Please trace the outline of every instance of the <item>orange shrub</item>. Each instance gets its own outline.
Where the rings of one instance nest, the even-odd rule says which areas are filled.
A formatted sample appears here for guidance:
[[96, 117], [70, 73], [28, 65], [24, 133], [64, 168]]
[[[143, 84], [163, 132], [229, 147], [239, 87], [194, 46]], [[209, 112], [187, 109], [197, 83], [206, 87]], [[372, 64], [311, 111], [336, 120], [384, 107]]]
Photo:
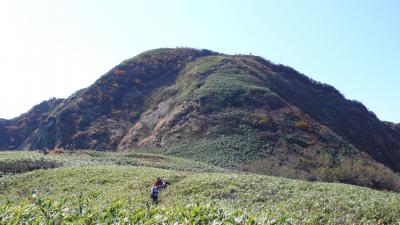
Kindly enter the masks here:
[[305, 121], [306, 120], [302, 120], [297, 122], [296, 121], [295, 126], [303, 130], [309, 131], [312, 130], [312, 127], [309, 122]]
[[51, 154], [55, 154], [53, 155], [60, 154], [64, 154], [65, 152], [63, 149], [57, 148], [52, 150], [48, 153]]

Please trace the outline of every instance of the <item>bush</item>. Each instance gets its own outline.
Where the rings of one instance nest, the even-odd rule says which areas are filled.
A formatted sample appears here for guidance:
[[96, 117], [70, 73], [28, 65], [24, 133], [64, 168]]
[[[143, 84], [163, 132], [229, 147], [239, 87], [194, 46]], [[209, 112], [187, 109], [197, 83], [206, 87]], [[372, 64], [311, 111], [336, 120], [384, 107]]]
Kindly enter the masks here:
[[303, 120], [296, 122], [295, 125], [297, 127], [300, 129], [307, 131], [312, 131], [312, 127], [310, 123], [304, 120]]
[[63, 154], [66, 152], [62, 149], [54, 149], [49, 152], [49, 153], [54, 155]]
[[[240, 210], [229, 212], [210, 204], [206, 205], [192, 204], [170, 208], [161, 208], [154, 206], [149, 206], [140, 208], [126, 201], [113, 201], [106, 206], [100, 209], [90, 207], [88, 204], [90, 200], [81, 198], [76, 202], [68, 202], [64, 199], [58, 202], [50, 200], [44, 200], [40, 198], [33, 198], [29, 206], [25, 205], [12, 208], [6, 205], [0, 207], [0, 224], [23, 224], [27, 223], [34, 224], [113, 224], [233, 224], [238, 225], [263, 224], [265, 223], [258, 223], [251, 214], [247, 214]], [[73, 208], [66, 206], [72, 203]]]
[[330, 181], [369, 187], [372, 188], [382, 190], [400, 191], [400, 177], [391, 171], [380, 164], [370, 162], [366, 159], [362, 160], [342, 159], [337, 167], [331, 168], [327, 168], [324, 180]]
[[55, 168], [60, 166], [60, 163], [52, 162], [53, 161], [37, 160], [18, 160], [16, 161], [9, 161], [1, 162], [0, 165], [0, 172], [4, 174], [13, 174], [36, 170], [41, 169]]

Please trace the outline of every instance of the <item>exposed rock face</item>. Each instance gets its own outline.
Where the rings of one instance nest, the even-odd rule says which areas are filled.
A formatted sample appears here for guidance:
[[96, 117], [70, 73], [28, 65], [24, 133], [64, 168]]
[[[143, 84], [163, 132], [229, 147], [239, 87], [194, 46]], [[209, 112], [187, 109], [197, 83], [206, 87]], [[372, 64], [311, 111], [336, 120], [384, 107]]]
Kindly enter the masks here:
[[[19, 135], [21, 131], [14, 127], [18, 131], [12, 132], [5, 126], [1, 126], [1, 137], [0, 149], [30, 149], [53, 148], [57, 147], [64, 148], [110, 150], [115, 150], [118, 145], [129, 129], [133, 122], [137, 120], [144, 108], [146, 98], [158, 89], [173, 82], [180, 71], [188, 61], [192, 61], [199, 57], [216, 54], [206, 50], [180, 49], [173, 50], [162, 49], [155, 51], [149, 51], [122, 63], [103, 76], [91, 86], [75, 93], [67, 99], [58, 101], [57, 107], [43, 109], [43, 117], [35, 116], [35, 123], [30, 124], [29, 129], [24, 136]], [[21, 118], [15, 118], [10, 124], [21, 123]]]
[[372, 163], [380, 162], [396, 171], [400, 171], [400, 125], [382, 122], [361, 103], [347, 100], [334, 87], [316, 82], [288, 67], [274, 64], [259, 57], [242, 55], [230, 56], [209, 51], [184, 48], [177, 49], [159, 49], [146, 52], [125, 61], [111, 70], [89, 87], [81, 90], [66, 99], [53, 99], [35, 106], [32, 110], [12, 120], [0, 120], [0, 149], [21, 149], [62, 148], [106, 150], [154, 148], [161, 152], [228, 166], [236, 165], [246, 170], [264, 172], [267, 163], [281, 166], [291, 164], [301, 167], [304, 172], [317, 168], [329, 168], [341, 164], [342, 160], [362, 159]]
[[51, 111], [55, 109], [57, 105], [61, 103], [64, 99], [50, 99], [39, 104], [33, 107], [32, 109], [16, 118], [9, 120], [0, 120], [0, 149], [8, 149], [12, 150], [14, 149], [18, 149], [26, 144], [24, 144], [35, 131], [41, 125], [42, 121], [46, 119]]

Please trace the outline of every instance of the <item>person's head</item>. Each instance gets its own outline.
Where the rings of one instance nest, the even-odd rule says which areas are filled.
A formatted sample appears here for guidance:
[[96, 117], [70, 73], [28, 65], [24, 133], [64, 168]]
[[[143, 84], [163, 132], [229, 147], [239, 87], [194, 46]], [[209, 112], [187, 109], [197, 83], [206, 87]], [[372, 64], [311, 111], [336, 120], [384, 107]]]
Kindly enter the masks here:
[[160, 177], [157, 177], [157, 180], [161, 180]]
[[162, 180], [166, 182], [168, 180], [166, 178], [162, 178], [164, 179]]

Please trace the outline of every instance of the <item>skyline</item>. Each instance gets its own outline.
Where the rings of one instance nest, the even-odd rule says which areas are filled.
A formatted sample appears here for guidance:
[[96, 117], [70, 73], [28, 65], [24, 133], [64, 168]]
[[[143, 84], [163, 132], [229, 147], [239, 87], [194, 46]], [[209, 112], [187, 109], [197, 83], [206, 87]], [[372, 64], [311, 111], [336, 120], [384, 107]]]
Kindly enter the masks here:
[[400, 105], [396, 104], [400, 96], [397, 86], [400, 82], [400, 68], [396, 67], [400, 62], [400, 47], [397, 42], [400, 36], [400, 4], [395, 1], [337, 1], [333, 2], [297, 1], [282, 1], [278, 3], [270, 1], [254, 1], [249, 4], [245, 1], [204, 1], [200, 2], [174, 1], [165, 2], [161, 1], [53, 1], [42, 0], [34, 1], [0, 1], [0, 25], [3, 34], [0, 39], [0, 118], [10, 119], [27, 111], [35, 105], [52, 97], [65, 98], [77, 91], [90, 85], [102, 75], [124, 60], [132, 57], [144, 51], [156, 48], [181, 46], [207, 49], [228, 54], [253, 54], [291, 67], [315, 80], [332, 85], [349, 99], [360, 101], [382, 120], [400, 123]]

